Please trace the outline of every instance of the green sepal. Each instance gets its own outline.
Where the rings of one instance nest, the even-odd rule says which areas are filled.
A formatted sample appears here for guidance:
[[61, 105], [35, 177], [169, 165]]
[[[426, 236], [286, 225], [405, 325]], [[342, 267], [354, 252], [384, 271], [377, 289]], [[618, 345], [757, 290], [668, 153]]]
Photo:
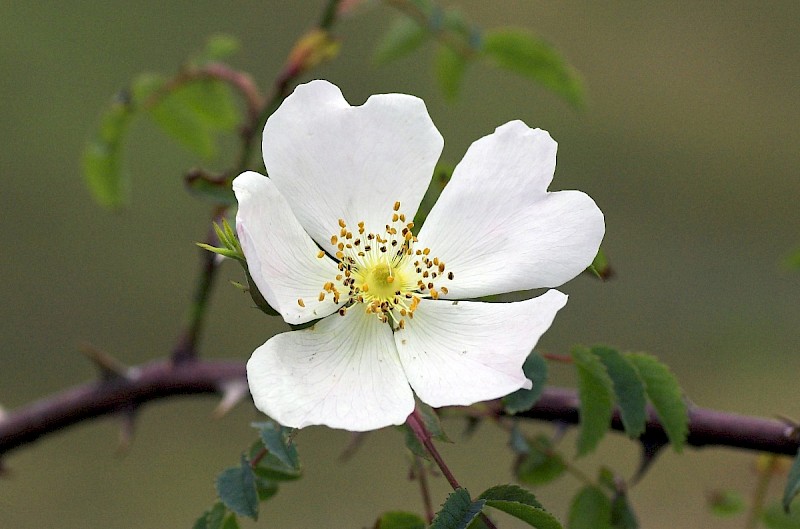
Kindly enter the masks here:
[[237, 514], [257, 519], [259, 503], [254, 473], [247, 458], [243, 453], [241, 459], [240, 466], [226, 469], [217, 477], [215, 485], [219, 497], [228, 509]]
[[438, 413], [432, 407], [425, 403], [417, 400], [416, 407], [423, 421], [424, 426], [433, 439], [448, 443], [452, 443], [453, 442], [447, 435], [442, 426]]
[[525, 30], [513, 28], [500, 28], [485, 31], [482, 36], [482, 53], [500, 67], [524, 76], [536, 82], [560, 96], [578, 109], [584, 106], [584, 93], [582, 81], [577, 73], [552, 46]]
[[578, 347], [572, 351], [573, 362], [577, 371], [580, 406], [580, 431], [577, 443], [578, 456], [586, 455], [596, 449], [599, 442], [609, 429], [613, 411], [614, 401], [613, 385], [605, 367], [598, 357], [586, 348]]
[[601, 247], [592, 262], [586, 270], [589, 274], [602, 280], [606, 280], [614, 276], [614, 271], [608, 261], [604, 251]]
[[195, 243], [200, 247], [204, 249], [229, 258], [239, 261], [243, 264], [247, 264], [243, 251], [236, 235], [233, 229], [224, 217], [221, 224], [213, 223], [213, 228], [222, 247], [217, 247], [204, 243]]
[[528, 356], [523, 365], [523, 371], [526, 377], [533, 382], [531, 390], [521, 389], [502, 398], [506, 413], [513, 414], [528, 410], [533, 407], [540, 397], [545, 385], [547, 379], [548, 367], [546, 361], [535, 351]]
[[470, 524], [474, 520], [478, 517], [485, 503], [485, 500], [480, 500], [472, 501], [469, 494], [465, 488], [459, 488], [449, 495], [441, 509], [436, 515], [429, 529], [466, 529]]
[[425, 521], [416, 514], [402, 511], [391, 511], [382, 514], [373, 527], [373, 529], [425, 529], [426, 525]]

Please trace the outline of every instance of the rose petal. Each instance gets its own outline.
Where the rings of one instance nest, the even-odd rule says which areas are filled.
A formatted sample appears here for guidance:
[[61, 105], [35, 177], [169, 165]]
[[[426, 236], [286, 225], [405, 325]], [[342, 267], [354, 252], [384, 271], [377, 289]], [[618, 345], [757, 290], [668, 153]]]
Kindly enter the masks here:
[[550, 290], [539, 297], [515, 303], [490, 303], [459, 301], [423, 300], [414, 313], [414, 318], [405, 320], [405, 328], [395, 332], [394, 337], [403, 367], [414, 391], [421, 400], [432, 406], [465, 405], [501, 397], [521, 388], [531, 388], [531, 383], [522, 372], [522, 365], [542, 334], [549, 328], [557, 312], [566, 304], [567, 295], [555, 290]]
[[[279, 312], [288, 323], [300, 324], [329, 315], [339, 308], [329, 293], [321, 303], [318, 298], [326, 282], [340, 283], [334, 280], [339, 273], [336, 262], [326, 255], [318, 259], [319, 248], [302, 228], [285, 200], [269, 178], [254, 172], [246, 172], [234, 179], [233, 186], [239, 205], [236, 221], [238, 236], [248, 264], [249, 271], [258, 288], [269, 304]], [[303, 307], [298, 302], [299, 298], [303, 300]]]
[[390, 328], [356, 306], [343, 317], [332, 315], [308, 329], [281, 334], [272, 338], [254, 352], [247, 365], [248, 381], [255, 404], [262, 411], [285, 426], [299, 428], [317, 424], [354, 431], [364, 431], [403, 423], [414, 408], [414, 399], [396, 352]]
[[401, 211], [411, 220], [429, 184], [435, 165], [443, 146], [443, 139], [431, 121], [423, 101], [413, 96], [398, 94], [373, 95], [362, 106], [350, 107], [337, 87], [325, 81], [313, 81], [295, 89], [266, 123], [263, 139], [264, 160], [269, 175], [289, 203], [303, 227], [324, 248], [330, 248], [331, 235], [339, 232], [338, 219], [344, 219], [352, 232], [360, 220], [365, 222], [367, 231], [380, 232], [390, 220], [395, 202], [401, 202]]
[[445, 298], [455, 299], [481, 296], [560, 285], [577, 275], [591, 263], [597, 252], [605, 230], [603, 214], [589, 196], [577, 191], [546, 192], [555, 166], [556, 144], [545, 131], [531, 129], [519, 120], [500, 127], [492, 134], [473, 143], [458, 166], [420, 231], [418, 244], [431, 248], [431, 253], [446, 263], [447, 269], [455, 275], [452, 281], [439, 283], [449, 288]]

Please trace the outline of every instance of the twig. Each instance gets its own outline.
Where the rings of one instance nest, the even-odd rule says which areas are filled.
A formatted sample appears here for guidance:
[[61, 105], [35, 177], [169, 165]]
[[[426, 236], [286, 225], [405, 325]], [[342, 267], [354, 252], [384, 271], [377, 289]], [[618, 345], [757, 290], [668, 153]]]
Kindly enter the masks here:
[[[9, 410], [0, 420], [0, 455], [82, 421], [118, 412], [131, 404], [139, 406], [149, 401], [180, 395], [212, 393], [222, 394], [225, 383], [236, 379], [245, 380], [245, 364], [239, 361], [216, 361], [198, 360], [177, 365], [165, 360], [132, 368], [126, 377], [84, 384], [44, 398], [15, 410]], [[730, 413], [693, 406], [689, 411], [689, 432], [687, 444], [694, 447], [718, 446], [787, 455], [795, 455], [799, 446], [791, 426], [779, 420]], [[575, 424], [579, 422], [577, 393], [571, 389], [548, 386], [533, 409], [516, 415], [524, 418]], [[644, 438], [666, 440], [666, 434], [654, 411], [650, 408]], [[624, 431], [618, 409], [612, 418], [612, 429]], [[500, 402], [492, 402], [495, 407], [500, 408]]]
[[[439, 453], [433, 442], [432, 437], [425, 426], [424, 421], [416, 408], [407, 419], [406, 423], [412, 431], [417, 439], [425, 448], [444, 475], [451, 487], [455, 490], [462, 488]], [[479, 515], [484, 525], [489, 529], [497, 529], [493, 523], [484, 513], [480, 513]]]

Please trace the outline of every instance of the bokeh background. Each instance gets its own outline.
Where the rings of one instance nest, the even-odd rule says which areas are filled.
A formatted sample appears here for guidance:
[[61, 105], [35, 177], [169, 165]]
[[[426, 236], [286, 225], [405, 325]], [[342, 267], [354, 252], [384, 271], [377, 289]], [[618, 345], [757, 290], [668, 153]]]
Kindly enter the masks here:
[[[608, 219], [604, 246], [618, 275], [605, 285], [583, 276], [563, 287], [572, 299], [541, 343], [542, 350], [564, 353], [574, 344], [605, 343], [656, 354], [673, 368], [691, 400], [701, 405], [759, 415], [800, 415], [795, 393], [800, 366], [798, 320], [800, 275], [781, 266], [782, 259], [800, 244], [800, 131], [800, 2], [548, 2], [475, 0], [455, 2], [469, 19], [485, 27], [511, 24], [531, 28], [552, 42], [581, 71], [588, 90], [588, 109], [578, 113], [554, 96], [509, 73], [478, 65], [468, 71], [462, 96], [452, 105], [442, 99], [431, 76], [430, 49], [388, 67], [372, 68], [369, 54], [394, 13], [376, 4], [337, 26], [344, 45], [339, 59], [313, 73], [337, 83], [353, 105], [378, 92], [407, 92], [423, 97], [446, 142], [444, 158], [456, 163], [471, 142], [512, 118], [548, 129], [561, 145], [553, 189], [582, 189], [596, 199]], [[115, 215], [95, 207], [80, 179], [80, 151], [111, 96], [142, 70], [170, 74], [213, 33], [226, 32], [239, 38], [244, 48], [233, 62], [267, 87], [295, 38], [317, 20], [323, 1], [251, 2], [123, 1], [53, 3], [8, 1], [0, 2], [0, 202], [4, 240], [0, 256], [3, 301], [0, 316], [0, 404], [8, 410], [93, 377], [93, 369], [76, 351], [87, 340], [133, 365], [166, 355], [174, 341], [188, 305], [198, 256], [194, 244], [207, 230], [208, 206], [183, 191], [181, 174], [197, 160], [144, 121], [135, 126], [127, 146], [127, 162], [133, 177], [132, 206]], [[12, 453], [5, 461], [12, 473], [0, 482], [0, 527], [131, 528], [188, 527], [214, 499], [213, 480], [255, 437], [248, 423], [259, 415], [246, 403], [218, 422], [209, 418], [216, 399], [201, 396], [158, 402], [141, 411], [134, 444], [124, 456], [115, 453], [118, 421], [110, 417], [70, 429]], [[409, 481], [401, 436], [391, 429], [372, 434], [350, 463], [337, 460], [349, 435], [323, 428], [309, 428], [298, 439], [307, 474], [264, 505], [258, 527], [368, 527], [383, 509], [422, 510], [417, 485]], [[688, 450], [681, 456], [667, 452], [631, 494], [646, 528], [742, 526], [707, 515], [704, 498], [714, 488], [754, 489], [753, 455], [723, 449]], [[237, 265], [230, 264], [216, 288], [204, 349], [207, 356], [246, 359], [252, 350], [284, 326], [258, 312], [226, 279], [241, 279]], [[458, 442], [442, 449], [458, 478], [474, 492], [511, 479], [504, 436], [486, 425], [470, 440], [459, 439], [460, 423], [447, 423]], [[585, 473], [594, 474], [601, 459], [629, 477], [638, 463], [638, 447], [620, 435], [606, 437], [598, 455], [578, 462]], [[561, 517], [579, 482], [569, 477], [535, 492]], [[568, 370], [555, 368], [553, 382], [569, 383]], [[434, 486], [437, 502], [448, 489], [441, 478]]]

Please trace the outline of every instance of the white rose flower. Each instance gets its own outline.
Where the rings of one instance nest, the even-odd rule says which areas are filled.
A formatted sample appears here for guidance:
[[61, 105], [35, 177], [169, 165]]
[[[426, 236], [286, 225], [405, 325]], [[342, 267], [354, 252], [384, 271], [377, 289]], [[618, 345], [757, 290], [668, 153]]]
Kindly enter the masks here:
[[577, 191], [547, 192], [555, 168], [556, 144], [546, 132], [513, 120], [471, 145], [416, 237], [411, 234], [412, 220], [429, 184], [444, 142], [419, 98], [401, 94], [374, 95], [362, 106], [350, 107], [336, 86], [321, 80], [299, 86], [267, 121], [263, 137], [263, 155], [269, 177], [246, 171], [232, 182], [238, 202], [237, 231], [251, 276], [266, 300], [292, 325], [321, 319], [310, 328], [276, 335], [254, 352], [246, 368], [255, 406], [282, 424], [297, 428], [318, 424], [360, 432], [403, 423], [414, 408], [414, 395], [431, 406], [468, 405], [532, 387], [522, 370], [522, 363], [568, 299], [556, 289], [524, 301], [505, 304], [457, 300], [561, 285], [584, 270], [596, 255], [605, 230], [603, 214], [589, 196]]

